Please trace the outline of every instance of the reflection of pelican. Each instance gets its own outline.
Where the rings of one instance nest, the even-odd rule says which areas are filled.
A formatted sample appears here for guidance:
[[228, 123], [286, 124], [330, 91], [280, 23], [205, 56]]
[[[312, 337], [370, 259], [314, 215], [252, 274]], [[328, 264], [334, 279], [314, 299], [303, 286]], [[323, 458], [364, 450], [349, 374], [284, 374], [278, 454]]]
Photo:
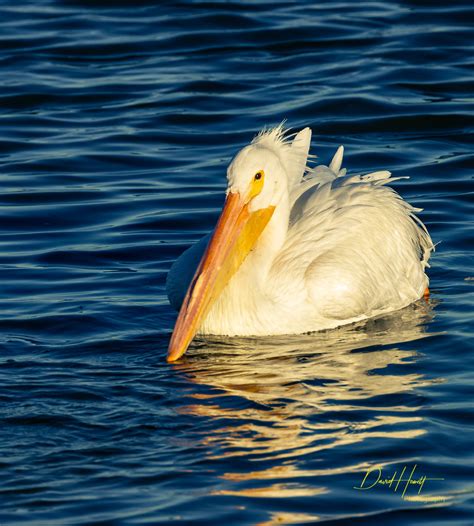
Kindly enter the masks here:
[[[335, 402], [340, 410], [344, 408], [344, 401], [402, 392], [425, 384], [417, 374], [398, 375], [378, 374], [368, 374], [369, 371], [383, 370], [389, 365], [401, 364], [416, 356], [416, 352], [399, 349], [398, 344], [431, 336], [425, 332], [425, 323], [432, 318], [431, 305], [419, 302], [404, 309], [379, 318], [309, 335], [298, 335], [267, 338], [234, 338], [228, 341], [214, 338], [203, 345], [207, 359], [201, 364], [196, 358], [185, 366], [186, 373], [195, 374], [199, 382], [209, 383], [231, 394], [242, 395], [256, 403], [269, 407], [281, 399], [291, 399], [290, 403], [278, 409], [279, 414], [283, 412], [293, 416], [302, 414], [296, 405], [300, 402], [305, 406], [318, 410], [328, 410], [328, 400]], [[361, 352], [361, 349], [376, 347], [372, 352]]]
[[[210, 449], [210, 456], [227, 467], [217, 493], [250, 497], [276, 497], [285, 498], [320, 494], [328, 491], [325, 477], [340, 476], [348, 481], [368, 468], [371, 458], [350, 454], [355, 445], [369, 439], [380, 438], [383, 443], [413, 439], [426, 433], [420, 410], [420, 397], [413, 391], [438, 381], [424, 378], [409, 364], [417, 358], [417, 340], [430, 336], [425, 330], [425, 325], [432, 317], [430, 305], [419, 302], [404, 309], [370, 321], [310, 335], [249, 339], [215, 339], [202, 343], [201, 352], [176, 368], [201, 387], [181, 410], [187, 414], [212, 417], [212, 429], [207, 423], [203, 428], [202, 442]], [[411, 351], [401, 344], [405, 342], [413, 342]], [[286, 517], [281, 523], [291, 522], [291, 517]]]
[[335, 327], [405, 307], [422, 296], [429, 281], [424, 272], [433, 245], [425, 228], [413, 214], [415, 210], [384, 184], [391, 181], [389, 172], [384, 171], [362, 176], [346, 176], [341, 167], [343, 149], [339, 149], [329, 167], [319, 166], [304, 176], [311, 136], [309, 128], [302, 130], [291, 142], [280, 127], [262, 133], [238, 154], [229, 167], [227, 199], [211, 239], [206, 238], [181, 256], [170, 272], [167, 284], [171, 304], [181, 309], [170, 344], [168, 360], [173, 362], [184, 353], [196, 333], [235, 336], [295, 334]]

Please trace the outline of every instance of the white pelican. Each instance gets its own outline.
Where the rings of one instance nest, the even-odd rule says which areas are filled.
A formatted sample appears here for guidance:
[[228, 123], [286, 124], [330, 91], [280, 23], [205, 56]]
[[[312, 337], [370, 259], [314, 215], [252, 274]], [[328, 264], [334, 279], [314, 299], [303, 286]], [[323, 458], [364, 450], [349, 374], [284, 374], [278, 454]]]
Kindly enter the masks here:
[[171, 362], [181, 357], [196, 334], [243, 336], [294, 334], [327, 329], [403, 308], [428, 293], [428, 278], [424, 272], [434, 246], [426, 229], [413, 212], [419, 212], [385, 184], [395, 180], [388, 171], [349, 176], [342, 167], [343, 147], [339, 147], [329, 167], [321, 165], [311, 170], [306, 166], [312, 131], [306, 127], [291, 140], [281, 126], [260, 133], [235, 156], [227, 171], [228, 185], [224, 207], [213, 233], [184, 252], [172, 266], [167, 279], [167, 291], [170, 302], [179, 312], [166, 359]]

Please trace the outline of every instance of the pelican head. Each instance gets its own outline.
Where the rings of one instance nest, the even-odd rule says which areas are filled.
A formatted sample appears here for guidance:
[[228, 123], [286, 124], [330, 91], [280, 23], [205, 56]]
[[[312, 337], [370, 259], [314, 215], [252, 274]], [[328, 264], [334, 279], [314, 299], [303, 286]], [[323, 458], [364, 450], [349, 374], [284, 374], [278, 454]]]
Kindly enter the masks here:
[[231, 194], [238, 194], [242, 199], [244, 204], [248, 206], [250, 212], [255, 212], [259, 210], [277, 206], [284, 194], [288, 192], [287, 184], [288, 180], [284, 166], [275, 150], [270, 148], [264, 144], [252, 143], [241, 150], [229, 165], [227, 173], [228, 184], [226, 193], [227, 197]]
[[[229, 166], [227, 174], [228, 184], [225, 203], [212, 236], [189, 287], [179, 313], [169, 347], [167, 361], [173, 362], [182, 356], [218, 297], [256, 244], [283, 198], [288, 195], [288, 159], [292, 145], [284, 136], [282, 127], [258, 135], [251, 144], [245, 147], [238, 153]], [[307, 161], [305, 154], [303, 168]]]

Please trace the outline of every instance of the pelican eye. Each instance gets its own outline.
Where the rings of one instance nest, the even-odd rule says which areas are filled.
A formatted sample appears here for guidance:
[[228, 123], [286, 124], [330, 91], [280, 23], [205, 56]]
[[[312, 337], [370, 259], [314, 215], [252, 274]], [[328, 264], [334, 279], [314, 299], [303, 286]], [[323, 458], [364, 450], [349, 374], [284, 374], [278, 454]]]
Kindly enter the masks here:
[[264, 183], [264, 175], [265, 175], [263, 170], [258, 170], [260, 171], [256, 172], [250, 184], [250, 187], [248, 197], [250, 199], [252, 199], [258, 195], [262, 191]]

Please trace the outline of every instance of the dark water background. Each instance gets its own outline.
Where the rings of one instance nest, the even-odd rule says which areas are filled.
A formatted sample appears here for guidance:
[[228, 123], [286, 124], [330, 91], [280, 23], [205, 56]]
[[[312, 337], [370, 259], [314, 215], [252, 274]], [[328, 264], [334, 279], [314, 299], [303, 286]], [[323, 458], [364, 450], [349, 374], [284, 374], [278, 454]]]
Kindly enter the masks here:
[[[45, 525], [242, 524], [464, 525], [474, 523], [473, 476], [473, 244], [473, 16], [472, 1], [308, 2], [231, 0], [227, 2], [65, 1], [1, 1], [0, 6], [1, 319], [0, 404], [0, 523]], [[226, 164], [260, 127], [286, 119], [296, 129], [309, 125], [314, 131], [312, 151], [326, 163], [339, 144], [346, 145], [346, 166], [353, 173], [389, 168], [396, 176], [411, 176], [394, 185], [410, 202], [425, 209], [421, 216], [438, 245], [430, 270], [432, 298], [388, 317], [357, 326], [302, 337], [198, 342], [178, 366], [163, 361], [174, 318], [163, 288], [170, 264], [189, 245], [211, 229], [223, 199]], [[380, 466], [387, 477], [417, 464], [417, 474], [444, 481], [427, 481], [420, 496], [411, 488], [406, 498], [386, 487], [355, 491], [368, 467]]]

